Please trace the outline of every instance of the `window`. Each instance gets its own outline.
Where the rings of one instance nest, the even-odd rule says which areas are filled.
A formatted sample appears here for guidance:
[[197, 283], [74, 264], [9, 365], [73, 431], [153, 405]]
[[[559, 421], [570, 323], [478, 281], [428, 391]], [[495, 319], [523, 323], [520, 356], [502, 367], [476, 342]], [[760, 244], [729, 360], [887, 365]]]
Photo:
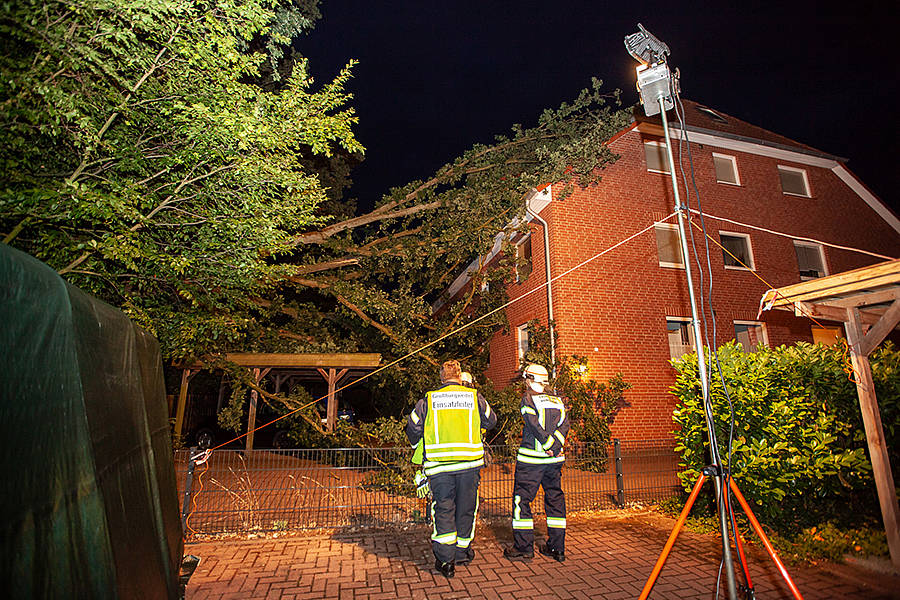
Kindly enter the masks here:
[[777, 169], [779, 174], [782, 189], [784, 194], [811, 197], [806, 172], [806, 170], [778, 165]]
[[818, 278], [827, 275], [823, 251], [821, 245], [813, 243], [795, 241], [794, 245], [797, 258], [799, 274], [802, 281]]
[[684, 268], [684, 261], [682, 257], [682, 251], [678, 229], [675, 225], [660, 223], [655, 225], [656, 240], [660, 266], [667, 267]]
[[690, 319], [686, 319], [677, 317], [667, 317], [666, 319], [670, 356], [673, 360], [682, 356], [682, 355], [694, 352], [694, 339], [692, 325]]
[[532, 268], [532, 252], [531, 235], [527, 234], [516, 246], [516, 283], [526, 281], [531, 272]]
[[734, 185], [740, 185], [740, 182], [738, 173], [736, 160], [734, 156], [712, 153], [713, 158], [717, 182]]
[[517, 348], [517, 354], [519, 361], [524, 360], [525, 355], [529, 349], [529, 338], [528, 323], [518, 326], [516, 330]]
[[657, 142], [644, 142], [644, 149], [647, 167], [647, 170], [652, 172], [669, 173], [668, 161], [665, 143]]
[[749, 235], [745, 234], [724, 232], [719, 231], [720, 239], [723, 249], [723, 255], [724, 265], [726, 269], [746, 269], [753, 270], [754, 267]]
[[843, 338], [841, 327], [821, 327], [813, 325], [811, 328], [813, 340], [813, 343], [828, 345], [836, 345]]
[[754, 352], [760, 345], [767, 346], [768, 342], [766, 331], [763, 323], [751, 321], [734, 321], [735, 335], [736, 341], [742, 345], [744, 352]]

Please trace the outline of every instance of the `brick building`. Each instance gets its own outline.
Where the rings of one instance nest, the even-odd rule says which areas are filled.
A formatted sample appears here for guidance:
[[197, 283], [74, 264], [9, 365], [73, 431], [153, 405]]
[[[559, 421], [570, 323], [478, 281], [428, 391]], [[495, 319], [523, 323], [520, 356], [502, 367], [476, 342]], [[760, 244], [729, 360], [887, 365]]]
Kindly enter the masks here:
[[[517, 253], [531, 260], [531, 269], [507, 289], [512, 300], [534, 292], [507, 307], [510, 333], [498, 332], [490, 342], [490, 365], [486, 376], [500, 389], [516, 377], [521, 354], [527, 343], [526, 323], [533, 319], [548, 322], [548, 295], [543, 287], [546, 281], [545, 238], [552, 282], [552, 312], [558, 334], [557, 356], [580, 355], [588, 357], [590, 378], [605, 380], [619, 371], [633, 387], [627, 394], [628, 403], [613, 423], [613, 435], [627, 440], [670, 437], [674, 399], [667, 391], [675, 378], [669, 359], [693, 348], [691, 313], [679, 243], [662, 127], [658, 117], [647, 118], [639, 108], [631, 125], [616, 134], [608, 145], [621, 157], [604, 171], [601, 184], [560, 199], [561, 185], [552, 185], [528, 195], [530, 233], [512, 240]], [[773, 310], [757, 318], [760, 297], [769, 288], [876, 263], [900, 255], [900, 220], [845, 167], [844, 160], [692, 102], [685, 101], [685, 125], [708, 235], [732, 252], [732, 257], [710, 241], [712, 301], [717, 317], [716, 346], [736, 338], [749, 350], [758, 343], [773, 345], [833, 338], [839, 328], [820, 330], [810, 320]], [[676, 122], [670, 130], [690, 178], [687, 144], [677, 144], [683, 133]], [[469, 271], [461, 275], [450, 289], [452, 296], [470, 285]], [[641, 234], [563, 276], [559, 276], [644, 229]], [[696, 244], [705, 264], [704, 235], [694, 228]], [[696, 262], [692, 262], [695, 287], [699, 295], [701, 284]], [[486, 264], [498, 260], [499, 242], [487, 258]], [[697, 197], [691, 189], [690, 207], [697, 208]], [[871, 254], [838, 248], [863, 249]]]

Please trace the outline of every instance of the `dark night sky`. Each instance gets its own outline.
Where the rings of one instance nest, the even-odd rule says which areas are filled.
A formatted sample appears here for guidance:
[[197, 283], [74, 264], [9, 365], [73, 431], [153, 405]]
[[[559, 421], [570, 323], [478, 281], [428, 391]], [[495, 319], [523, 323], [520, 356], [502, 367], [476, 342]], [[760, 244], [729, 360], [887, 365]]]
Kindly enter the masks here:
[[532, 126], [542, 110], [570, 100], [596, 76], [610, 89], [621, 88], [625, 104], [635, 103], [634, 62], [624, 50], [623, 37], [636, 31], [638, 22], [671, 47], [670, 65], [681, 68], [682, 96], [850, 161], [847, 165], [880, 197], [898, 212], [897, 117], [896, 19], [886, 14], [888, 3], [840, 2], [840, 13], [827, 2], [746, 3], [736, 9], [722, 3], [652, 2], [548, 2], [441, 2], [417, 1], [373, 2], [322, 0], [322, 17], [315, 30], [298, 44], [319, 83], [331, 79], [350, 58], [359, 59], [350, 88], [360, 121], [356, 134], [367, 149], [365, 162], [352, 174], [355, 184], [349, 195], [368, 206], [391, 187], [425, 177], [476, 142], [490, 142], [496, 133], [506, 133], [514, 122]]

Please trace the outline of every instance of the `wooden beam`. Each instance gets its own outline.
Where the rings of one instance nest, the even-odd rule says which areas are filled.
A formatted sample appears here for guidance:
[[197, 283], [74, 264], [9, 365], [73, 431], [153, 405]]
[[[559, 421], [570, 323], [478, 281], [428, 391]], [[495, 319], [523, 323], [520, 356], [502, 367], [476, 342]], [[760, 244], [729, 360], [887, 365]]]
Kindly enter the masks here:
[[763, 297], [762, 305], [767, 305], [771, 302], [773, 308], [788, 306], [797, 301], [814, 301], [830, 296], [835, 296], [883, 286], [900, 284], [900, 258], [867, 267], [782, 287], [776, 290], [769, 290]]
[[337, 420], [338, 404], [335, 396], [335, 392], [338, 381], [348, 372], [348, 369], [343, 369], [338, 373], [335, 368], [330, 368], [327, 372], [322, 369], [318, 369], [319, 373], [325, 378], [328, 384], [328, 390], [326, 416], [326, 429], [329, 433], [333, 431]]
[[187, 400], [188, 387], [190, 380], [196, 372], [188, 368], [182, 370], [182, 378], [177, 407], [173, 435], [174, 439], [180, 441], [182, 435], [182, 431]]
[[[246, 438], [246, 450], [249, 451], [253, 450], [254, 442], [254, 437], [256, 426], [256, 415], [258, 403], [258, 392], [253, 388], [250, 393], [250, 405], [248, 413], [248, 432]], [[258, 385], [262, 379], [272, 370], [255, 368], [253, 371], [254, 382]]]
[[[900, 300], [895, 300], [876, 324], [872, 327], [861, 341], [860, 353], [864, 356], [868, 356], [900, 322]], [[857, 309], [849, 309], [852, 311]]]
[[[254, 353], [227, 353], [224, 358], [241, 366], [252, 368], [262, 368], [266, 367], [281, 368], [372, 368], [379, 366], [381, 361], [381, 355], [377, 353], [341, 353], [319, 354]], [[205, 363], [199, 361], [189, 367], [196, 369], [205, 368]]]
[[[822, 304], [807, 302], [795, 302], [794, 307], [795, 315], [799, 317], [809, 317], [828, 320], [843, 323], [848, 320], [848, 309], [829, 306]], [[860, 311], [859, 313], [862, 323], [868, 325], [874, 325], [880, 321], [880, 315], [866, 311]]]
[[879, 410], [875, 393], [871, 369], [867, 355], [857, 350], [864, 345], [862, 327], [856, 309], [849, 311], [850, 318], [845, 327], [850, 348], [852, 365], [854, 369], [859, 400], [869, 452], [892, 563], [894, 568], [900, 570], [900, 510]]
[[861, 292], [851, 297], [828, 299], [820, 303], [841, 308], [848, 308], [893, 302], [895, 300], [900, 298], [900, 288], [893, 288], [877, 292]]

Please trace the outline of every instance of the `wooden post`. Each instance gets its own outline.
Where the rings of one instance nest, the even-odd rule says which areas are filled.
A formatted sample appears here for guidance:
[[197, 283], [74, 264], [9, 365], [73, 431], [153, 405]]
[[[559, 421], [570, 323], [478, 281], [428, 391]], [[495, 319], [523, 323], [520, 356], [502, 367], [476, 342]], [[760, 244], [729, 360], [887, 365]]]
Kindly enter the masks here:
[[[254, 388], [250, 394], [250, 405], [248, 413], [248, 433], [246, 437], [246, 451], [253, 450], [254, 440], [254, 436], [256, 425], [256, 416], [258, 400], [258, 393]], [[258, 387], [262, 378], [272, 369], [269, 368], [265, 369], [254, 368], [253, 373], [254, 381]]]
[[327, 372], [320, 368], [318, 371], [326, 380], [328, 384], [328, 395], [326, 415], [326, 429], [329, 433], [333, 431], [337, 420], [338, 404], [335, 397], [335, 391], [337, 382], [348, 372], [348, 369], [343, 369], [339, 372], [334, 368], [329, 368]]
[[182, 378], [177, 407], [173, 436], [177, 440], [181, 439], [189, 382], [196, 372], [189, 369], [183, 369]]
[[[858, 395], [876, 486], [892, 563], [895, 569], [900, 570], [900, 510], [889, 459], [868, 356], [859, 352], [859, 348], [866, 346], [857, 308], [847, 310], [848, 320], [845, 324], [851, 355], [852, 364], [855, 372]], [[873, 348], [871, 338], [868, 345]]]

